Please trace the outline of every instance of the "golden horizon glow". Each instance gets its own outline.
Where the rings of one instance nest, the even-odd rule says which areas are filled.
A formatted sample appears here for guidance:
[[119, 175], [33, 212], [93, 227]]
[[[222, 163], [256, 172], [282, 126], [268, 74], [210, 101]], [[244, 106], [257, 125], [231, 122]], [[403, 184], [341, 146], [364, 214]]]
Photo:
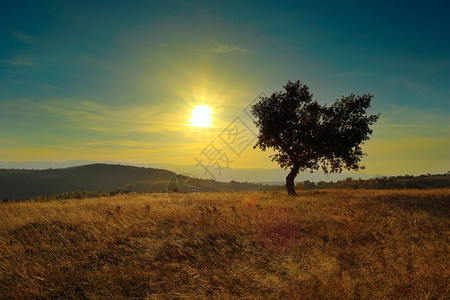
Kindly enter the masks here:
[[212, 122], [212, 108], [206, 105], [202, 104], [194, 107], [191, 114], [191, 118], [190, 123], [192, 126], [201, 127], [210, 127]]

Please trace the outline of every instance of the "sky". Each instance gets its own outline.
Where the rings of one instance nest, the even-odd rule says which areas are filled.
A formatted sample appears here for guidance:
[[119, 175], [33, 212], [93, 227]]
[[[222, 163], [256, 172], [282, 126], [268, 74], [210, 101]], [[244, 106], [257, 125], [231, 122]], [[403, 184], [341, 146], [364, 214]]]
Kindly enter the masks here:
[[[343, 95], [371, 93], [374, 97], [370, 113], [382, 113], [370, 140], [363, 145], [365, 173], [387, 175], [445, 173], [450, 169], [450, 34], [450, 1], [197, 1], [3, 1], [0, 15], [0, 161], [57, 161], [82, 160], [145, 163], [195, 164], [201, 168], [212, 161], [225, 168], [279, 168], [268, 157], [269, 153], [252, 148], [256, 132], [247, 108], [260, 96], [280, 91], [285, 82], [298, 80], [307, 85], [317, 101], [330, 104]], [[195, 105], [206, 105], [212, 109], [212, 124], [208, 127], [192, 126], [191, 113]]]

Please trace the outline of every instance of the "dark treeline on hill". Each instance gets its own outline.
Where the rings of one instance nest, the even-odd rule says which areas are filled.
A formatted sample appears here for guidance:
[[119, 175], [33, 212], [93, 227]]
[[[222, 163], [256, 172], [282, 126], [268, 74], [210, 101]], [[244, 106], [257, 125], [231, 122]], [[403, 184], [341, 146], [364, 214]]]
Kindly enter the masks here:
[[[227, 183], [187, 177], [167, 170], [119, 165], [97, 164], [58, 169], [37, 170], [15, 169], [0, 169], [0, 200], [20, 200], [34, 198], [38, 200], [97, 197], [130, 192], [173, 192], [180, 193], [203, 192], [252, 191], [264, 189], [282, 189], [282, 187], [232, 181]], [[320, 189], [413, 189], [446, 188], [450, 187], [450, 173], [445, 174], [414, 176], [410, 175], [400, 176], [382, 177], [364, 180], [354, 180], [350, 178], [334, 182], [327, 182], [323, 181], [317, 182], [305, 181], [296, 184], [296, 188], [305, 190]]]
[[164, 169], [157, 169], [119, 165], [96, 164], [58, 169], [35, 170], [15, 169], [0, 169], [0, 200], [20, 200], [32, 198], [37, 198], [43, 200], [53, 199], [94, 197], [126, 192], [185, 192], [208, 191], [239, 191], [260, 189], [261, 185], [234, 182], [230, 183], [222, 183], [211, 180], [205, 180], [189, 178]]
[[328, 182], [322, 181], [318, 182], [304, 181], [296, 184], [296, 188], [305, 190], [318, 189], [422, 189], [445, 188], [450, 187], [450, 173], [445, 174], [437, 174], [431, 175], [431, 174], [416, 176], [409, 175], [399, 176], [381, 177], [363, 180], [362, 179], [356, 180], [349, 178], [335, 182]]
[[108, 192], [116, 190], [130, 183], [145, 180], [167, 180], [176, 174], [166, 170], [134, 167], [118, 165], [96, 164], [59, 169], [36, 170], [14, 169], [0, 169], [0, 199], [20, 199], [31, 198], [41, 195], [46, 195], [66, 193], [78, 191], [89, 191]]

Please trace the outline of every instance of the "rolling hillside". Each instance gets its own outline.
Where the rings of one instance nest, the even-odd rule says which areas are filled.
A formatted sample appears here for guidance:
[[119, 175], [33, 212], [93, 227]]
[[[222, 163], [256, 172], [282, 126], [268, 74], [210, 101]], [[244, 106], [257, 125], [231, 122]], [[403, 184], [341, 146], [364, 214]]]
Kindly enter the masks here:
[[167, 170], [130, 166], [101, 164], [92, 164], [88, 165], [58, 169], [35, 170], [13, 169], [0, 169], [0, 199], [19, 200], [36, 197], [40, 195], [51, 195], [81, 191], [92, 192], [110, 192], [118, 190], [136, 192], [182, 192], [205, 191], [239, 191], [258, 190], [261, 186], [256, 184], [232, 182], [228, 183], [186, 177]]
[[117, 165], [95, 164], [90, 165], [60, 169], [34, 170], [0, 169], [0, 198], [19, 199], [32, 198], [39, 195], [46, 195], [78, 191], [102, 191], [107, 192], [119, 189], [131, 183], [145, 180], [160, 181], [166, 181], [175, 176], [175, 173], [165, 170]]

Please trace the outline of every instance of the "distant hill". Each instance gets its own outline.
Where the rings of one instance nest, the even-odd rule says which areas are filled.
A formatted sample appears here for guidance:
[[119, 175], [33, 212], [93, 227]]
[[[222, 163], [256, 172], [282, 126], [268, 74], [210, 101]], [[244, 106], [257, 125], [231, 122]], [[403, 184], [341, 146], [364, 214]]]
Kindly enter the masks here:
[[[201, 166], [190, 164], [181, 165], [165, 163], [137, 163], [121, 161], [100, 161], [74, 160], [73, 161], [53, 162], [41, 162], [37, 161], [19, 162], [8, 162], [0, 161], [0, 168], [11, 169], [36, 169], [63, 168], [80, 166], [94, 164], [104, 164], [121, 165], [141, 167], [170, 170], [178, 174], [189, 174], [196, 178], [211, 179]], [[255, 183], [276, 182], [285, 183], [285, 179], [289, 171], [278, 168], [241, 168], [231, 165], [229, 169], [222, 170], [221, 174], [215, 174], [217, 181], [226, 182], [233, 180], [241, 182], [251, 182]], [[325, 174], [321, 171], [313, 172], [305, 171], [299, 173], [295, 181], [298, 182], [308, 180], [316, 182], [323, 181], [335, 181], [345, 179], [348, 177], [355, 179], [367, 179], [376, 177], [381, 175], [371, 174], [367, 174], [359, 172], [348, 172], [329, 174]]]
[[150, 168], [119, 165], [101, 164], [92, 164], [81, 166], [57, 169], [34, 170], [18, 169], [0, 169], [0, 200], [8, 199], [13, 200], [32, 198], [42, 195], [51, 195], [68, 193], [80, 191], [91, 192], [104, 192], [121, 191], [144, 192], [182, 192], [205, 191], [240, 191], [261, 189], [261, 185], [246, 183], [231, 182], [227, 183], [186, 177], [167, 170]]
[[59, 169], [34, 170], [14, 169], [0, 169], [0, 199], [18, 199], [31, 198], [41, 195], [46, 195], [78, 191], [103, 191], [107, 192], [119, 189], [124, 186], [131, 183], [146, 180], [159, 181], [166, 181], [175, 176], [175, 173], [166, 170], [118, 165], [96, 164], [89, 165]]

